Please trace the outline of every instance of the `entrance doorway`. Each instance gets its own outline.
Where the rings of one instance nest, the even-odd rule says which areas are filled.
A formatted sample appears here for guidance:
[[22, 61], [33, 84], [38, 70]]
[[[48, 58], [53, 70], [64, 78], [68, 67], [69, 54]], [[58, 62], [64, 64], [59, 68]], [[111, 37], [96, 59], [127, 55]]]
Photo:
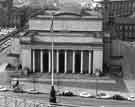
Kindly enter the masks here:
[[75, 73], [80, 73], [81, 69], [80, 70], [81, 62], [81, 56], [80, 52], [76, 52], [75, 59]]
[[46, 72], [44, 73], [48, 72], [48, 68], [49, 64], [48, 61], [49, 63], [48, 57], [49, 59], [48, 51], [46, 50], [44, 51], [43, 52], [43, 72]]
[[60, 73], [64, 73], [64, 51], [60, 51], [59, 54], [59, 71]]
[[35, 50], [35, 57], [34, 55], [35, 59], [35, 72], [40, 72], [40, 50]]

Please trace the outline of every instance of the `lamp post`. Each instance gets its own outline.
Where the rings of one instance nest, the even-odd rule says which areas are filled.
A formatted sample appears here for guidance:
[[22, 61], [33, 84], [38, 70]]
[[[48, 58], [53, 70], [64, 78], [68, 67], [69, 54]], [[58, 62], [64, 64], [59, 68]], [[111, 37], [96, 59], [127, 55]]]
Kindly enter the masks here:
[[[56, 92], [54, 86], [54, 40], [52, 40], [51, 48], [52, 54], [51, 53], [52, 59], [51, 63], [52, 62], [51, 64], [52, 66], [51, 75], [51, 86], [50, 95], [49, 102], [52, 103], [56, 103]], [[52, 15], [52, 22], [51, 23], [50, 32], [53, 32], [53, 25], [54, 15]]]

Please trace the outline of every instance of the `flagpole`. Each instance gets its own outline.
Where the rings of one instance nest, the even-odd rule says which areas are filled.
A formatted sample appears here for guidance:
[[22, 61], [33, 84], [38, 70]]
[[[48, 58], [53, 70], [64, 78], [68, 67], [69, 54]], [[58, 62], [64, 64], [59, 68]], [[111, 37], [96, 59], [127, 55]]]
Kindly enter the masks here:
[[52, 86], [54, 86], [54, 55], [53, 57], [54, 53], [54, 41], [52, 39], [52, 71], [51, 75], [52, 79], [51, 77], [52, 81]]
[[[56, 103], [56, 92], [54, 86], [54, 41], [52, 36], [51, 50], [52, 52], [51, 57], [52, 55], [52, 60], [50, 61], [52, 61], [51, 65], [52, 63], [51, 77], [51, 86], [50, 95], [49, 102], [52, 103]], [[52, 20], [51, 25], [50, 32], [53, 32], [53, 25], [54, 15], [52, 15]]]

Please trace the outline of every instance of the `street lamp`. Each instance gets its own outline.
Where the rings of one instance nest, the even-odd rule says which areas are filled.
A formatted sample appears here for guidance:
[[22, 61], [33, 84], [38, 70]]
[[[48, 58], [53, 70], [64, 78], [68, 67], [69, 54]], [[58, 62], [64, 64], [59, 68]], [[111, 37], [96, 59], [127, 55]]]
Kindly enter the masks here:
[[[51, 63], [52, 62], [51, 64], [52, 66], [51, 79], [51, 86], [50, 95], [49, 102], [52, 103], [56, 103], [56, 92], [54, 86], [54, 41], [52, 38], [52, 48], [51, 46], [52, 55], [51, 53], [52, 59]], [[52, 15], [52, 22], [51, 23], [50, 32], [53, 32], [53, 27], [54, 15]]]

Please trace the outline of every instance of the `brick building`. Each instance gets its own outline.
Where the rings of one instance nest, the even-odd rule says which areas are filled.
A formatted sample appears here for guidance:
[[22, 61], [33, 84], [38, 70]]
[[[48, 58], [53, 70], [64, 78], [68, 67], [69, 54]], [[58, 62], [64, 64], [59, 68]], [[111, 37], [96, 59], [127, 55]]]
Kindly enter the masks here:
[[0, 26], [3, 26], [1, 27], [6, 26], [8, 25], [9, 15], [10, 17], [10, 10], [12, 7], [12, 0], [0, 0]]

